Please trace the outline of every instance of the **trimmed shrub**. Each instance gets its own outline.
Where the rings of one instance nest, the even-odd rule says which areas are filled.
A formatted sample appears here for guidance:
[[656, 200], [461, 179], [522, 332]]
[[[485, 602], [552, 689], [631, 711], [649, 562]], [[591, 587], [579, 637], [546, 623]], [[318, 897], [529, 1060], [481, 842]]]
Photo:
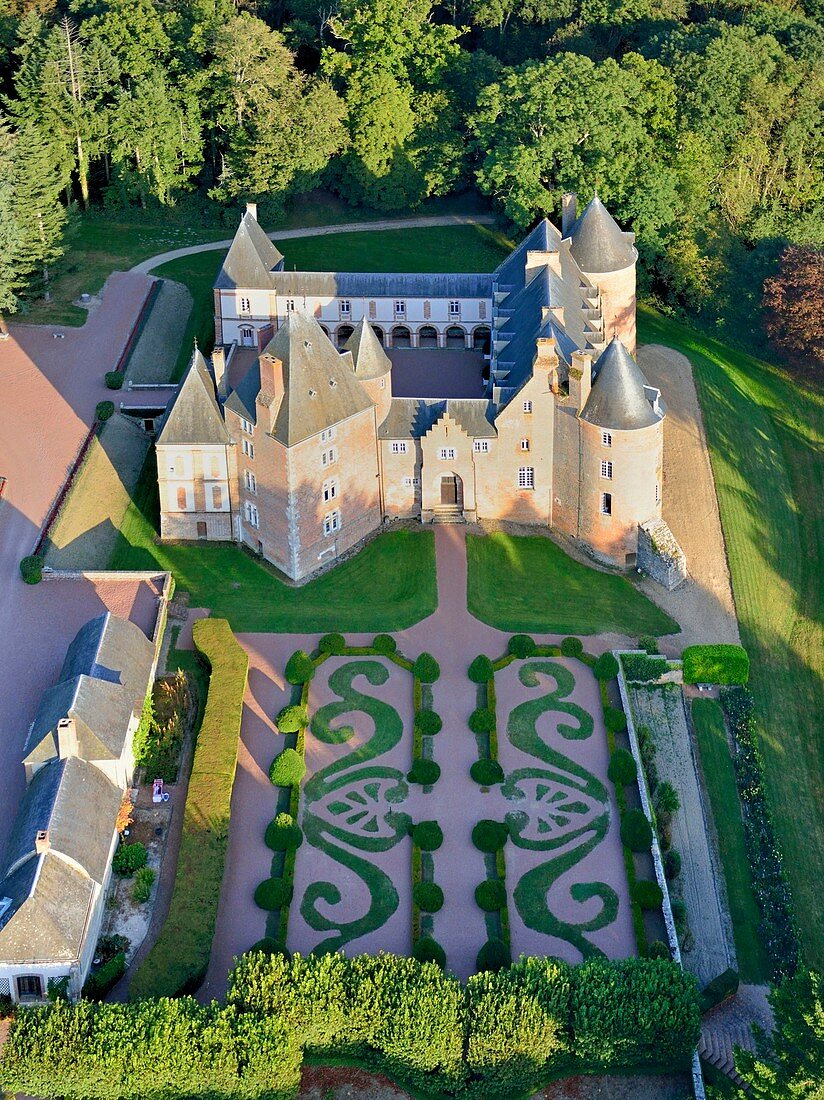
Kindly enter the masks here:
[[413, 946], [412, 953], [413, 958], [422, 963], [435, 963], [443, 970], [446, 965], [446, 957], [444, 949], [435, 939], [430, 936], [424, 936]]
[[132, 898], [136, 903], [141, 904], [148, 902], [154, 882], [156, 878], [156, 874], [155, 869], [145, 866], [136, 871], [134, 884], [132, 890]]
[[653, 656], [659, 653], [658, 639], [653, 636], [645, 635], [638, 638], [637, 648], [645, 650], [648, 655]]
[[344, 636], [339, 633], [329, 633], [322, 636], [318, 643], [318, 650], [323, 654], [334, 655], [338, 655], [342, 653], [346, 644]]
[[397, 650], [397, 642], [391, 635], [383, 633], [375, 636], [372, 643], [372, 648], [378, 653], [382, 655], [387, 655], [394, 654]]
[[567, 637], [562, 640], [560, 647], [562, 656], [572, 658], [580, 658], [583, 652], [583, 643], [581, 639], [576, 637]]
[[306, 771], [306, 765], [304, 760], [294, 748], [286, 748], [274, 758], [269, 771], [269, 776], [273, 785], [287, 787], [298, 786]]
[[655, 802], [658, 812], [669, 817], [677, 813], [680, 808], [680, 796], [673, 784], [668, 781], [663, 781], [657, 785], [655, 793]]
[[481, 947], [476, 959], [476, 969], [480, 972], [491, 972], [495, 973], [511, 965], [511, 954], [509, 949], [503, 941], [498, 939], [490, 939]]
[[670, 960], [671, 957], [669, 948], [665, 942], [657, 940], [651, 943], [648, 948], [648, 958], [653, 959], [657, 959]]
[[699, 1001], [701, 1012], [705, 1013], [737, 993], [739, 986], [739, 974], [733, 969], [729, 968], [709, 982], [700, 993]]
[[663, 864], [665, 876], [668, 881], [671, 881], [678, 877], [681, 871], [682, 861], [681, 856], [677, 849], [672, 848], [663, 855]]
[[301, 829], [293, 820], [291, 814], [281, 812], [267, 827], [265, 834], [265, 844], [274, 851], [285, 851], [298, 848], [303, 840], [303, 834]]
[[479, 684], [486, 683], [491, 679], [494, 674], [492, 662], [488, 656], [480, 654], [471, 662], [468, 671], [468, 677], [474, 683]]
[[247, 954], [255, 952], [271, 956], [279, 955], [291, 960], [291, 954], [283, 943], [279, 940], [273, 937], [264, 937], [249, 948]]
[[625, 786], [635, 782], [637, 778], [637, 766], [632, 753], [623, 748], [618, 748], [611, 755], [608, 767], [608, 777], [614, 784]]
[[471, 731], [477, 734], [489, 733], [495, 728], [496, 722], [496, 717], [494, 712], [488, 708], [478, 708], [469, 715], [468, 724]]
[[506, 889], [504, 883], [498, 879], [486, 879], [475, 889], [475, 901], [484, 912], [496, 912], [503, 908], [506, 903]]
[[619, 669], [618, 662], [611, 652], [606, 652], [597, 658], [593, 667], [593, 673], [598, 681], [608, 681], [617, 677]]
[[626, 717], [622, 709], [610, 706], [604, 707], [604, 721], [607, 730], [614, 733], [623, 732], [627, 727], [627, 722]]
[[470, 769], [471, 778], [481, 786], [490, 786], [502, 782], [504, 778], [504, 772], [502, 767], [498, 762], [484, 758], [476, 761], [472, 765]]
[[649, 682], [655, 680], [667, 672], [668, 664], [666, 658], [659, 656], [650, 656], [646, 654], [625, 654], [621, 659], [625, 676], [628, 681], [635, 682]]
[[419, 758], [413, 761], [412, 769], [407, 773], [407, 778], [409, 782], [415, 783], [426, 786], [436, 783], [440, 776], [441, 770], [439, 765], [435, 761], [423, 758]]
[[269, 878], [260, 883], [254, 894], [255, 903], [264, 910], [275, 911], [290, 903], [293, 895], [293, 885], [283, 878]]
[[510, 637], [507, 646], [507, 652], [517, 658], [524, 659], [533, 656], [536, 649], [536, 645], [534, 641], [529, 635], [523, 634], [517, 634]]
[[444, 904], [444, 894], [442, 888], [433, 882], [418, 882], [413, 889], [413, 898], [414, 902], [422, 912], [433, 913], [438, 912]]
[[413, 843], [423, 851], [434, 851], [440, 848], [443, 842], [443, 835], [440, 825], [435, 821], [422, 821], [413, 826], [411, 833]]
[[650, 849], [652, 841], [652, 829], [643, 811], [639, 809], [631, 809], [622, 815], [620, 829], [621, 842], [633, 852], [644, 852]]
[[423, 709], [416, 713], [414, 721], [415, 727], [420, 734], [430, 736], [435, 735], [442, 729], [443, 723], [441, 716], [431, 709]]
[[102, 1000], [124, 974], [126, 969], [126, 957], [125, 952], [120, 952], [107, 962], [94, 971], [90, 973], [82, 989], [82, 996], [90, 1000]]
[[308, 726], [308, 716], [306, 707], [298, 704], [284, 706], [276, 717], [275, 723], [279, 732], [285, 734], [296, 733]]
[[632, 889], [632, 898], [642, 909], [649, 910], [656, 910], [661, 907], [663, 900], [663, 893], [657, 882], [643, 879], [635, 882]]
[[503, 848], [509, 835], [509, 830], [506, 824], [488, 819], [484, 819], [477, 823], [472, 830], [472, 841], [476, 848], [485, 853], [494, 853]]
[[38, 555], [28, 555], [21, 560], [19, 566], [21, 575], [25, 583], [32, 585], [39, 583], [42, 579], [43, 559]]
[[131, 877], [138, 870], [145, 867], [147, 862], [147, 851], [143, 844], [139, 842], [125, 844], [121, 843], [114, 854], [112, 865], [114, 872], [122, 877]]
[[413, 671], [414, 676], [422, 683], [429, 684], [436, 682], [440, 676], [440, 668], [436, 659], [429, 652], [422, 652], [414, 662]]
[[95, 411], [96, 420], [102, 423], [111, 418], [115, 411], [115, 407], [113, 402], [108, 400], [97, 403]]
[[302, 650], [296, 650], [288, 660], [285, 669], [285, 678], [289, 684], [300, 685], [311, 681], [315, 672], [315, 665], [307, 653]]
[[106, 387], [110, 390], [116, 391], [121, 389], [124, 383], [124, 373], [122, 372], [113, 370], [105, 373], [104, 380]]
[[729, 685], [745, 685], [749, 678], [749, 658], [747, 652], [741, 646], [728, 644], [696, 645], [687, 647], [682, 654], [684, 682], [689, 684], [706, 683]]

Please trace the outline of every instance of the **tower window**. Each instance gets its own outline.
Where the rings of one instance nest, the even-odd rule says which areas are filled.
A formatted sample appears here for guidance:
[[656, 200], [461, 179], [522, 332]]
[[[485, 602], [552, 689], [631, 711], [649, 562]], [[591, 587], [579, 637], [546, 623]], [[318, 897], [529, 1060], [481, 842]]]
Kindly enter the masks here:
[[321, 443], [325, 443], [330, 441], [334, 438], [335, 432], [335, 427], [330, 427], [325, 429], [321, 432], [320, 437]]
[[254, 528], [258, 528], [259, 524], [259, 516], [257, 507], [253, 504], [249, 502], [245, 502], [245, 514], [247, 522]]
[[608, 493], [601, 493], [601, 513], [605, 515], [612, 515], [612, 494]]
[[325, 468], [332, 465], [336, 461], [337, 455], [336, 448], [331, 448], [322, 452], [321, 459], [322, 467]]
[[324, 534], [327, 536], [339, 530], [341, 526], [341, 518], [339, 510], [328, 513], [324, 518], [323, 525]]
[[533, 410], [533, 404], [531, 400], [523, 401], [523, 412], [527, 414], [531, 414]]
[[530, 449], [530, 440], [527, 438], [522, 438], [520, 444], [520, 450], [527, 453]]
[[407, 453], [407, 442], [392, 442], [391, 447], [391, 454], [403, 454]]
[[658, 481], [655, 484], [655, 502], [658, 503], [660, 502], [660, 487]]
[[244, 438], [242, 441], [242, 450], [245, 455], [250, 458], [254, 459], [254, 444], [248, 439]]
[[256, 494], [256, 479], [254, 473], [248, 469], [244, 471], [244, 477], [245, 487], [248, 492], [252, 494]]
[[603, 431], [602, 434], [602, 445], [608, 447], [612, 447], [612, 436], [611, 432]]
[[518, 475], [518, 489], [534, 489], [534, 467], [520, 467]]
[[601, 460], [601, 477], [607, 479], [612, 479], [613, 475], [613, 462], [606, 460]]
[[485, 439], [475, 439], [473, 445], [474, 451], [478, 453], [489, 453], [489, 441]]
[[337, 498], [338, 494], [338, 482], [334, 479], [329, 479], [324, 482], [322, 488], [324, 502], [329, 502]]
[[442, 460], [454, 460], [456, 453], [454, 448], [439, 448], [439, 458]]

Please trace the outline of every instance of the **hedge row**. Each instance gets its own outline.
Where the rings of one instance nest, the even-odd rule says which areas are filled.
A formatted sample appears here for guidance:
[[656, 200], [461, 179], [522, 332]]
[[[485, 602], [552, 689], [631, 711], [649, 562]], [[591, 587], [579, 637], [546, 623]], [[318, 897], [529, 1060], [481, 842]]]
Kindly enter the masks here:
[[227, 621], [220, 619], [200, 619], [194, 624], [193, 639], [197, 651], [210, 668], [208, 694], [196, 745], [185, 807], [175, 886], [168, 917], [160, 937], [130, 982], [131, 998], [170, 996], [195, 990], [202, 983], [208, 967], [227, 850], [231, 796], [235, 773], [243, 703], [248, 671], [248, 656], [236, 640]]
[[725, 685], [745, 685], [749, 678], [749, 658], [747, 652], [741, 646], [728, 644], [717, 644], [713, 645], [696, 645], [687, 647], [682, 654], [684, 682], [688, 684], [705, 683]]
[[757, 736], [753, 697], [745, 688], [729, 687], [721, 691], [721, 702], [736, 745], [733, 759], [737, 785], [742, 807], [745, 839], [756, 897], [761, 915], [759, 934], [770, 960], [773, 978], [778, 981], [795, 973], [799, 959], [799, 949], [790, 890], [784, 872], [781, 852], [774, 832], [763, 785], [763, 766], [756, 740]]
[[628, 653], [621, 656], [621, 661], [626, 679], [630, 682], [650, 682], [658, 679], [668, 670], [668, 663], [665, 657], [636, 653], [638, 654]]

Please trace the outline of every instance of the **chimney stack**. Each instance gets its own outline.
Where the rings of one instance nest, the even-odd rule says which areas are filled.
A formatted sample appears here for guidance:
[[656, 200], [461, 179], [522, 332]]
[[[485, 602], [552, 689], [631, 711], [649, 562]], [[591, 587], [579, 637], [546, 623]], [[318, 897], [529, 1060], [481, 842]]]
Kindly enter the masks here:
[[58, 753], [61, 758], [75, 757], [79, 755], [77, 732], [74, 718], [70, 716], [66, 716], [58, 721], [57, 728]]
[[255, 403], [267, 411], [262, 418], [267, 432], [271, 431], [284, 396], [284, 374], [282, 361], [264, 353], [259, 357], [260, 371], [260, 389]]
[[50, 842], [48, 830], [40, 830], [36, 832], [35, 841], [35, 847], [37, 855], [42, 855], [50, 850]]
[[257, 222], [258, 207], [256, 202], [246, 202], [246, 213], [252, 217]]
[[592, 354], [576, 350], [572, 354], [569, 372], [569, 395], [578, 413], [582, 410], [590, 394], [592, 382]]
[[577, 197], [575, 193], [565, 193], [562, 197], [562, 237], [567, 238], [576, 219], [577, 213]]
[[220, 398], [225, 398], [228, 394], [228, 379], [226, 371], [225, 348], [221, 345], [217, 345], [213, 348], [212, 357], [212, 365], [217, 393]]

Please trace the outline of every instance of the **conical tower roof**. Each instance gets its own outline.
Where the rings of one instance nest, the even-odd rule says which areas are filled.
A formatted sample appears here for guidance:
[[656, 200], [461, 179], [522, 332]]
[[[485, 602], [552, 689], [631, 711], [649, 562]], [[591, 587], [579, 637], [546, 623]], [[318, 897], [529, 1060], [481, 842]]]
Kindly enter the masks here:
[[354, 365], [355, 375], [361, 380], [368, 380], [382, 377], [391, 371], [391, 362], [379, 340], [372, 326], [366, 319], [362, 318], [358, 323], [354, 331], [345, 344], [345, 348], [352, 353]]
[[600, 273], [617, 271], [632, 265], [636, 259], [636, 252], [633, 243], [633, 234], [623, 232], [596, 193], [569, 231], [570, 250], [580, 269], [587, 273]]
[[581, 419], [599, 427], [616, 430], [631, 430], [650, 426], [662, 419], [663, 413], [660, 404], [656, 412], [644, 389], [648, 384], [638, 365], [620, 340], [616, 336], [594, 364], [594, 379], [591, 391], [581, 414]]
[[168, 407], [157, 440], [157, 444], [227, 444], [230, 438], [220, 408], [216, 399], [214, 382], [201, 352], [195, 347], [190, 364], [177, 393]]
[[268, 288], [270, 284], [270, 273], [282, 264], [284, 257], [268, 237], [253, 214], [246, 210], [242, 217], [234, 238], [216, 280], [215, 287], [221, 289]]

